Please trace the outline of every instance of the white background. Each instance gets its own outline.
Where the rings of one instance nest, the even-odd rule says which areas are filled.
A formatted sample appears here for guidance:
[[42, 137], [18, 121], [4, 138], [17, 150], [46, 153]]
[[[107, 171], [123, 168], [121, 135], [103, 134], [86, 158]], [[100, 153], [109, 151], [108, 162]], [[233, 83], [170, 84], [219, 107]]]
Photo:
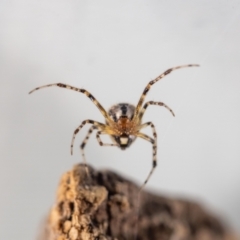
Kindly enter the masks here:
[[[128, 102], [136, 104], [146, 84], [168, 68], [184, 64], [199, 63], [202, 67], [177, 70], [155, 85], [148, 94], [147, 100], [163, 101], [176, 112], [175, 118], [164, 108], [153, 106], [147, 110], [144, 120], [153, 122], [156, 126], [158, 134], [158, 158], [159, 164], [147, 187], [166, 195], [183, 197], [200, 202], [223, 218], [228, 224], [236, 229], [240, 229], [240, 69], [240, 4], [238, 0], [199, 1], [193, 0], [176, 1], [174, 0], [102, 1], [50, 0], [35, 1], [31, 0], [0, 0], [0, 112], [1, 116], [0, 133], [1, 150], [0, 154], [0, 239], [17, 239], [26, 240], [34, 239], [39, 228], [40, 223], [54, 201], [56, 188], [61, 174], [82, 160], [78, 147], [87, 132], [87, 126], [78, 135], [75, 142], [74, 155], [70, 156], [70, 143], [73, 131], [85, 119], [104, 120], [100, 112], [85, 95], [56, 87], [45, 89], [28, 96], [30, 89], [46, 84], [60, 82], [88, 89], [107, 109], [112, 105], [119, 102]], [[151, 167], [152, 153], [150, 144], [139, 139], [126, 151], [108, 147], [100, 147], [93, 135], [86, 148], [87, 161], [96, 168], [106, 168], [114, 170], [142, 185]]]

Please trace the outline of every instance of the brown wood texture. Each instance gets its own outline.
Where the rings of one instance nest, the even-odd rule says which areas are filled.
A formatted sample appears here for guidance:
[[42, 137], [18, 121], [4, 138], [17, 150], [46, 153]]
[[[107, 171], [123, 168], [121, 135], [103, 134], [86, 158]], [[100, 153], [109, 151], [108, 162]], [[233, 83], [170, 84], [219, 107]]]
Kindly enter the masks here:
[[83, 165], [80, 164], [73, 167], [73, 169], [63, 175], [58, 188], [56, 201], [49, 213], [43, 230], [39, 240], [134, 240], [238, 240], [216, 217], [206, 211], [198, 204], [186, 200], [174, 199], [164, 197], [143, 191], [139, 193], [139, 186], [111, 171], [97, 171], [90, 167], [88, 176]]

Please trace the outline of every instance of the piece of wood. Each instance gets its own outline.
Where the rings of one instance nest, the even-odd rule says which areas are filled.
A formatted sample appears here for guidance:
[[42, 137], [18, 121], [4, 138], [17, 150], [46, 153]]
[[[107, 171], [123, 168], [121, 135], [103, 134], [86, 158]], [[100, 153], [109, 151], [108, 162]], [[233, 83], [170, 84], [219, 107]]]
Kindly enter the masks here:
[[143, 191], [139, 193], [139, 186], [124, 178], [110, 171], [97, 171], [88, 166], [89, 173], [88, 175], [84, 166], [80, 164], [73, 167], [73, 169], [62, 176], [57, 192], [57, 196], [56, 201], [50, 212], [39, 240], [236, 240], [229, 230], [216, 218], [207, 212], [199, 205], [195, 203], [183, 200], [167, 198]]

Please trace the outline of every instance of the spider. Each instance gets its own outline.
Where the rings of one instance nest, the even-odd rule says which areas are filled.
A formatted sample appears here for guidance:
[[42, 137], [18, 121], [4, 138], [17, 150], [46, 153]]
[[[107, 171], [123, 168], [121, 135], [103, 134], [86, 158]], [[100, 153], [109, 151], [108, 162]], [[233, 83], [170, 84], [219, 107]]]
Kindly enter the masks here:
[[[154, 171], [157, 165], [157, 135], [155, 127], [153, 123], [151, 122], [142, 123], [142, 118], [148, 106], [153, 105], [163, 106], [164, 107], [171, 112], [172, 115], [175, 116], [174, 112], [167, 105], [162, 102], [148, 101], [143, 105], [146, 96], [150, 89], [154, 84], [173, 71], [181, 68], [190, 67], [196, 67], [200, 65], [194, 64], [190, 64], [188, 65], [184, 65], [171, 68], [167, 70], [153, 80], [150, 81], [145, 88], [136, 106], [126, 103], [120, 103], [113, 106], [107, 112], [94, 96], [91, 93], [84, 89], [74, 87], [66, 84], [60, 83], [51, 84], [38, 87], [29, 92], [29, 94], [37, 90], [48, 87], [57, 86], [62, 88], [66, 88], [72, 90], [85, 94], [98, 108], [105, 119], [105, 124], [97, 121], [88, 119], [83, 121], [78, 128], [76, 128], [73, 134], [71, 145], [71, 154], [73, 154], [73, 146], [76, 135], [87, 123], [92, 125], [89, 130], [85, 138], [80, 146], [84, 163], [86, 163], [84, 149], [89, 138], [91, 134], [94, 130], [97, 130], [96, 137], [98, 142], [100, 146], [116, 146], [123, 150], [130, 146], [134, 142], [137, 137], [141, 138], [151, 143], [152, 145], [153, 156], [152, 161], [152, 167], [146, 179], [140, 189], [141, 190], [147, 183]], [[153, 138], [145, 134], [140, 132], [143, 128], [149, 127], [148, 126], [152, 128]], [[111, 138], [113, 143], [103, 143], [100, 136], [104, 134], [108, 134]]]

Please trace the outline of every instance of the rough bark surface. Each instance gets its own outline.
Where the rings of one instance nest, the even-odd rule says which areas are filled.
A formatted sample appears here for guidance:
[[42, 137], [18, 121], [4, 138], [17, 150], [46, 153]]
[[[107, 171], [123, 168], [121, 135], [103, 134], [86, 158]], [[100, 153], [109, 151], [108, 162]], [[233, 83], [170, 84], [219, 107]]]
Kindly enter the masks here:
[[57, 196], [55, 204], [52, 208], [46, 221], [44, 229], [39, 240], [133, 240], [131, 239], [140, 240], [232, 240], [237, 239], [214, 216], [205, 211], [202, 207], [195, 203], [182, 200], [167, 198], [156, 195], [143, 191], [139, 193], [139, 187], [130, 181], [110, 171], [97, 171], [89, 166], [89, 173], [87, 176], [84, 166], [80, 164], [73, 167], [73, 169], [62, 176], [57, 192]]

